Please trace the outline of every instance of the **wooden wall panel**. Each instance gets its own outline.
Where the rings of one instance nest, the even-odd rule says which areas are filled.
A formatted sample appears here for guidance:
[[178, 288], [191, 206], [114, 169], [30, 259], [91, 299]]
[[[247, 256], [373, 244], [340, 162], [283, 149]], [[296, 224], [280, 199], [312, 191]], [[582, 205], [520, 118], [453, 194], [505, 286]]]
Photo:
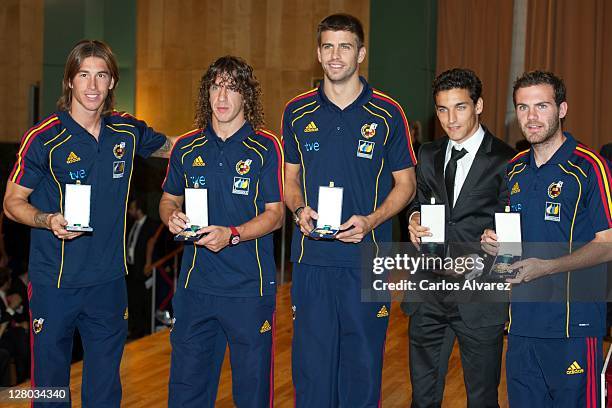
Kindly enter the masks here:
[[612, 101], [610, 97], [612, 90], [612, 80], [610, 74], [610, 65], [612, 61], [612, 2], [605, 0], [586, 0], [578, 3], [569, 0], [547, 1], [530, 0], [528, 4], [528, 13], [525, 60], [525, 70], [541, 69], [551, 71], [562, 78], [567, 88], [568, 113], [563, 128], [571, 133], [581, 142], [598, 151], [602, 145], [612, 141], [611, 129], [612, 125]]
[[0, 62], [0, 114], [0, 142], [18, 142], [23, 134], [31, 125], [29, 121], [29, 89], [32, 84], [40, 83], [42, 78], [43, 34], [44, 0], [1, 0], [0, 5], [0, 53], [1, 57]]
[[[221, 1], [203, 0], [137, 0], [136, 115], [162, 132], [173, 135], [190, 130], [193, 126], [194, 107], [198, 91], [199, 79], [208, 66], [218, 57], [228, 54], [240, 56], [252, 65], [263, 89], [263, 98], [267, 128], [278, 134], [282, 111], [287, 100], [311, 87], [313, 79], [323, 76], [316, 56], [316, 25], [326, 15], [337, 12], [350, 13], [360, 18], [368, 35], [370, 0], [225, 0]], [[361, 68], [362, 74], [367, 74], [367, 57]]]
[[[513, 18], [513, 0], [492, 1], [484, 0], [438, 0], [437, 64], [436, 74], [457, 67], [473, 69], [483, 83], [483, 92], [484, 108], [479, 120], [494, 134], [502, 140], [506, 140], [506, 130], [505, 119], [512, 44]], [[437, 135], [443, 135], [441, 127], [437, 126]]]

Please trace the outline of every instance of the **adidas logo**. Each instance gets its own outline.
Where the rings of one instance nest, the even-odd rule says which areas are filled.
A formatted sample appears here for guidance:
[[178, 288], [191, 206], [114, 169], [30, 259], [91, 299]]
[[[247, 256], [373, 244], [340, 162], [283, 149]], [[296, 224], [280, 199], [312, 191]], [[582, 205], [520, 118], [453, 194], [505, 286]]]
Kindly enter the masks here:
[[261, 328], [260, 329], [260, 333], [264, 333], [271, 330], [271, 326], [267, 319], [263, 324]]
[[316, 132], [319, 130], [315, 123], [312, 121], [304, 128], [304, 132], [308, 133], [311, 132]]
[[518, 193], [521, 191], [519, 185], [516, 181], [512, 188], [511, 193], [511, 195]]
[[71, 151], [66, 160], [67, 165], [68, 164], [71, 164], [77, 162], [81, 160], [81, 158], [77, 156], [74, 152]]
[[387, 317], [389, 316], [389, 313], [387, 308], [384, 304], [378, 312], [377, 315], [378, 318]]
[[567, 368], [566, 374], [571, 375], [584, 373], [584, 369], [581, 368], [579, 364], [575, 361]]
[[202, 156], [197, 156], [194, 160], [192, 164], [192, 167], [201, 167], [205, 166], [205, 163], [201, 157]]

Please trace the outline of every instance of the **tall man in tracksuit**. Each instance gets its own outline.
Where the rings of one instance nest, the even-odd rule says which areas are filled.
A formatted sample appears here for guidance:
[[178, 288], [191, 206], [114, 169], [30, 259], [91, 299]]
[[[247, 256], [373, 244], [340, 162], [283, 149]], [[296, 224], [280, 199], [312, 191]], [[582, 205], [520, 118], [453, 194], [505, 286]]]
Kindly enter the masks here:
[[[370, 86], [357, 70], [366, 55], [363, 30], [360, 21], [351, 15], [337, 14], [326, 17], [318, 26], [318, 58], [325, 76], [320, 86], [293, 98], [285, 107], [282, 131], [286, 157], [285, 174], [286, 205], [293, 213], [298, 227], [294, 229], [291, 259], [293, 263], [292, 299], [294, 316], [294, 334], [292, 346], [292, 365], [297, 407], [374, 407], [379, 405], [384, 345], [389, 316], [389, 302], [361, 302], [361, 251], [367, 247], [391, 241], [391, 217], [399, 212], [413, 198], [415, 191], [414, 155], [406, 119], [400, 105], [388, 96]], [[334, 240], [317, 240], [307, 237], [317, 218], [319, 186], [327, 186], [331, 183], [343, 190], [341, 231]]]
[[273, 404], [273, 344], [276, 277], [272, 233], [282, 225], [284, 210], [282, 199], [283, 151], [276, 137], [264, 129], [260, 86], [250, 66], [241, 58], [226, 56], [214, 61], [202, 77], [196, 115], [196, 129], [180, 137], [172, 152], [160, 202], [160, 217], [173, 234], [181, 233], [190, 221], [182, 209], [187, 189], [207, 189], [208, 226], [199, 229], [197, 233], [205, 235], [192, 244], [186, 244], [180, 274], [178, 289], [173, 300], [174, 322], [171, 335], [172, 351], [169, 390], [169, 407], [194, 407], [215, 406], [213, 393], [218, 383], [217, 359], [224, 352], [219, 347], [219, 338], [226, 337], [229, 344], [234, 403], [239, 407], [267, 407]]
[[[599, 381], [602, 363], [602, 337], [606, 329], [605, 278], [604, 263], [612, 258], [611, 175], [606, 160], [562, 130], [562, 121], [568, 110], [565, 87], [561, 79], [548, 72], [534, 71], [523, 74], [514, 83], [514, 102], [521, 131], [533, 147], [516, 155], [507, 166], [507, 177], [511, 210], [521, 214], [522, 239], [525, 243], [523, 253], [524, 259], [510, 266], [517, 271], [516, 278], [508, 280], [513, 284], [506, 365], [509, 403], [513, 407], [599, 407]], [[497, 237], [493, 230], [486, 230], [482, 237], [485, 249], [495, 253]]]
[[[147, 157], [156, 151], [169, 153], [171, 142], [128, 114], [114, 112], [114, 91], [119, 80], [116, 60], [110, 48], [102, 42], [85, 40], [78, 43], [68, 55], [63, 80], [63, 94], [58, 103], [58, 110], [25, 133], [8, 183], [4, 201], [4, 210], [9, 218], [32, 227], [29, 266], [29, 288], [33, 353], [32, 364], [32, 385], [36, 387], [69, 387], [73, 333], [78, 328], [84, 347], [82, 404], [89, 407], [119, 407], [121, 398], [119, 367], [127, 332], [127, 308], [125, 248], [126, 213], [134, 156]], [[91, 185], [90, 224], [94, 232], [85, 233], [66, 230], [67, 222], [64, 217], [66, 187], [70, 184]]]

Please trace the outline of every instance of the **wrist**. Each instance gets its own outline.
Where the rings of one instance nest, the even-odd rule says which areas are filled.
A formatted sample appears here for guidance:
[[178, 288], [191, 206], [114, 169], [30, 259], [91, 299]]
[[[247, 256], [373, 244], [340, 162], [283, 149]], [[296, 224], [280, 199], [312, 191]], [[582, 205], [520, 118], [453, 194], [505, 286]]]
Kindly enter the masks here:
[[240, 240], [240, 234], [237, 228], [231, 225], [228, 227], [230, 231], [229, 244], [229, 246], [235, 246], [239, 244]]
[[561, 271], [562, 270], [560, 270], [562, 266], [558, 259], [552, 259], [550, 260], [546, 260], [547, 267], [545, 268], [546, 272], [546, 275], [549, 275], [557, 273]]
[[378, 225], [378, 217], [374, 214], [376, 213], [371, 213], [365, 217], [367, 221], [370, 228], [371, 229], [373, 229], [377, 227]]
[[409, 216], [408, 221], [409, 225], [411, 221], [412, 223], [412, 218], [416, 215], [420, 215], [420, 211], [416, 211], [412, 212]]
[[301, 213], [304, 211], [305, 207], [303, 206], [298, 206], [293, 213], [294, 217], [294, 222], [297, 224], [299, 224], [300, 218]]
[[51, 218], [52, 218], [54, 214], [52, 213], [48, 213], [38, 212], [40, 213], [36, 214], [34, 220], [36, 225], [40, 226], [39, 227], [51, 230]]

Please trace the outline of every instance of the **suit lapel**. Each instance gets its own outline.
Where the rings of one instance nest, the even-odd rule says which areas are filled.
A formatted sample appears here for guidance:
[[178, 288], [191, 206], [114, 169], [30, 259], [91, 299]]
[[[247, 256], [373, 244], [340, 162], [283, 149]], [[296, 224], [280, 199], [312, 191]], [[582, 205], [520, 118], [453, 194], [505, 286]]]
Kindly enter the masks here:
[[465, 181], [455, 204], [455, 208], [459, 207], [473, 189], [477, 186], [478, 182], [482, 177], [489, 165], [489, 155], [491, 148], [491, 135], [486, 131], [482, 142], [476, 154]]

